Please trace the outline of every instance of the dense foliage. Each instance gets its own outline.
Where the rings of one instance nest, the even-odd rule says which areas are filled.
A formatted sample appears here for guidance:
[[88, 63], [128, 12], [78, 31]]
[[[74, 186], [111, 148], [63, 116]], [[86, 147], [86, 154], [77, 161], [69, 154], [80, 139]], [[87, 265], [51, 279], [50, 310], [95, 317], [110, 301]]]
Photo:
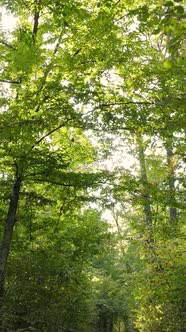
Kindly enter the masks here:
[[[90, 0], [62, 1], [56, 0], [0, 0], [2, 19], [0, 38], [1, 67], [0, 72], [0, 162], [1, 166], [0, 177], [1, 188], [0, 199], [0, 332], [18, 331], [53, 332], [59, 331], [94, 332], [186, 332], [186, 312], [185, 207], [184, 150], [186, 121], [185, 112], [186, 97], [185, 80], [186, 74], [185, 47], [186, 14], [183, 0], [168, 1]], [[3, 25], [4, 20], [9, 20], [9, 27]]]

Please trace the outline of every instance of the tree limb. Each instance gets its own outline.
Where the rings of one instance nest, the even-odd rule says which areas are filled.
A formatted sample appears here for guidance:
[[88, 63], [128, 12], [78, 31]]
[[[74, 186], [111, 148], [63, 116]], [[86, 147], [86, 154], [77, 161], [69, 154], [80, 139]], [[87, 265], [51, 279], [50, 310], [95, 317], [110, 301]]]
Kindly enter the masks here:
[[[43, 136], [37, 141], [35, 143], [31, 148], [33, 149], [35, 146], [42, 142], [45, 138], [49, 136], [53, 133], [61, 128], [66, 124], [64, 123], [63, 123], [58, 126], [54, 128], [47, 133]], [[66, 122], [68, 122], [73, 119], [71, 118], [69, 119], [67, 119]]]
[[2, 40], [0, 40], [0, 43], [5, 46], [14, 50], [15, 50], [17, 49], [10, 44]]
[[0, 82], [4, 83], [15, 84], [20, 84], [21, 83], [21, 79], [17, 80], [8, 80], [0, 79]]
[[32, 31], [33, 37], [33, 43], [35, 43], [36, 37], [38, 30], [39, 22], [40, 12], [41, 0], [39, 0], [38, 4], [37, 1], [37, 0], [35, 2], [35, 7], [34, 20], [33, 33]]

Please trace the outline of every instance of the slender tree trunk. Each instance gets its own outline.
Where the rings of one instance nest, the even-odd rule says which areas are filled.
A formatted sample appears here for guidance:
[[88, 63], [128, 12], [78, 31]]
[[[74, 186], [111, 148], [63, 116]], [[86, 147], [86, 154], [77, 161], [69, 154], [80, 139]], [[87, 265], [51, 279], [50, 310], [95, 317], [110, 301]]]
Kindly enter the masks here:
[[176, 221], [177, 217], [177, 210], [175, 206], [174, 208], [175, 201], [176, 203], [175, 196], [175, 190], [176, 192], [175, 185], [175, 170], [174, 155], [171, 147], [169, 146], [166, 147], [167, 157], [168, 174], [169, 192], [169, 196], [170, 202], [169, 213], [170, 223], [172, 224]]
[[117, 211], [115, 211], [114, 205], [111, 211], [112, 211], [113, 218], [116, 224], [116, 226], [118, 234], [120, 234], [121, 230], [121, 229], [118, 218]]
[[141, 176], [143, 187], [144, 210], [145, 220], [148, 232], [148, 240], [146, 241], [151, 255], [151, 264], [156, 263], [157, 265], [154, 270], [158, 271], [163, 270], [163, 267], [160, 259], [156, 251], [156, 248], [154, 244], [153, 226], [152, 224], [153, 220], [152, 215], [151, 201], [150, 200], [149, 185], [146, 168], [145, 152], [144, 149], [143, 138], [139, 133], [137, 137], [138, 150], [139, 160], [140, 166]]
[[3, 296], [3, 289], [6, 264], [7, 262], [10, 249], [11, 242], [14, 225], [16, 221], [16, 214], [18, 205], [20, 188], [21, 184], [21, 178], [17, 177], [17, 178], [14, 184], [13, 184], [10, 202], [7, 216], [5, 224], [4, 231], [0, 248], [0, 296]]
[[147, 225], [151, 225], [152, 223], [151, 205], [150, 202], [149, 187], [146, 169], [145, 155], [144, 151], [143, 140], [141, 136], [139, 134], [137, 137], [138, 151], [140, 167], [141, 177], [143, 185], [143, 190], [144, 206], [144, 210], [145, 220]]

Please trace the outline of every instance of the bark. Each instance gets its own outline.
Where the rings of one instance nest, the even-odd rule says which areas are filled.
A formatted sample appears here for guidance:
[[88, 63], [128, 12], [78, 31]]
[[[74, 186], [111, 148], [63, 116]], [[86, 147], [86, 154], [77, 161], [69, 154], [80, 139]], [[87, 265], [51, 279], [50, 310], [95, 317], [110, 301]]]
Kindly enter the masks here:
[[10, 249], [11, 242], [13, 231], [14, 226], [16, 221], [16, 216], [19, 198], [19, 195], [21, 183], [21, 179], [22, 178], [18, 177], [13, 185], [12, 190], [9, 207], [7, 216], [5, 224], [3, 236], [0, 248], [0, 296], [3, 296], [3, 291], [5, 272], [7, 262]]

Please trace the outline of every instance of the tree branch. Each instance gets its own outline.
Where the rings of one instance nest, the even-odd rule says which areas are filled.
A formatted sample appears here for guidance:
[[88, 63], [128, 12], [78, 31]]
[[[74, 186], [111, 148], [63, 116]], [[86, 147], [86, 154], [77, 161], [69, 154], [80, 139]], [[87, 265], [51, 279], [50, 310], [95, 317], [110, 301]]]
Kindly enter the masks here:
[[2, 40], [0, 40], [0, 43], [5, 46], [14, 50], [15, 50], [17, 49], [10, 44]]
[[131, 104], [136, 105], [152, 105], [155, 103], [153, 102], [149, 102], [147, 101], [141, 102], [127, 101], [129, 102], [124, 102], [108, 103], [109, 104], [105, 103], [101, 104], [95, 107], [94, 110], [97, 109], [101, 108], [102, 107], [108, 107], [117, 105], [119, 105], [117, 106], [122, 105], [120, 106], [125, 105]]
[[0, 79], [0, 82], [4, 83], [15, 84], [20, 84], [21, 83], [21, 79], [17, 80], [18, 81], [14, 80], [8, 80]]
[[91, 110], [83, 114], [84, 115], [86, 115], [93, 112], [98, 109], [105, 107], [115, 106], [130, 105], [130, 104], [133, 105], [155, 105], [155, 102], [150, 102], [146, 101], [142, 102], [126, 101], [128, 102], [120, 102], [108, 103], [104, 103], [100, 104], [97, 106], [96, 106]]
[[[66, 124], [64, 123], [63, 123], [58, 126], [54, 128], [47, 133], [43, 136], [37, 141], [35, 143], [31, 148], [33, 149], [36, 145], [40, 144], [45, 138], [49, 136], [53, 133], [61, 128]], [[71, 118], [69, 119], [67, 119], [66, 122], [68, 122], [73, 119]]]
[[33, 43], [35, 43], [36, 37], [38, 30], [39, 22], [40, 12], [41, 0], [39, 0], [38, 4], [37, 1], [37, 0], [35, 2], [35, 7], [34, 20], [33, 33], [32, 31], [33, 37]]
[[37, 141], [35, 143], [32, 147], [32, 149], [37, 145], [43, 141], [46, 137], [50, 136], [50, 135], [64, 126], [64, 123], [55, 128], [50, 131], [43, 136]]

